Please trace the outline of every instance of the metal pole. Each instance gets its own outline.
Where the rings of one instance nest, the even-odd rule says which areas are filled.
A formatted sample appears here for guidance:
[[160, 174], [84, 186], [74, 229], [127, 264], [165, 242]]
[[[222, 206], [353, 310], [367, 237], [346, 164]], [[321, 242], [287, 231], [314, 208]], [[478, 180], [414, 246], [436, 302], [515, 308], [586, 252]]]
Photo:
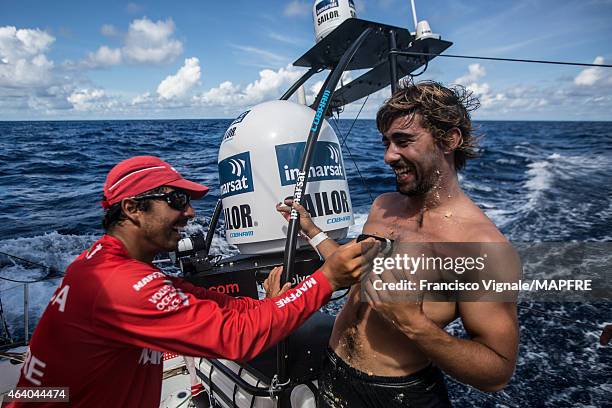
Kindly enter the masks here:
[[210, 222], [205, 241], [205, 252], [204, 257], [208, 256], [209, 252], [210, 252], [210, 248], [214, 234], [222, 209], [222, 199], [219, 199], [217, 202]]
[[413, 20], [415, 28], [415, 35], [418, 33], [416, 33], [418, 25], [418, 21], [416, 13], [415, 1], [413, 0], [411, 0], [411, 4], [413, 17]]
[[397, 63], [397, 53], [396, 55], [397, 47], [396, 33], [394, 30], [390, 30], [389, 35], [389, 45], [390, 49], [389, 58], [390, 69], [391, 89], [393, 95], [396, 92], [398, 84]]
[[312, 66], [302, 77], [299, 78], [297, 82], [292, 85], [279, 99], [282, 100], [288, 100], [297, 89], [301, 86], [313, 75], [319, 71], [320, 67], [316, 67]]
[[[294, 191], [294, 202], [300, 203], [306, 188], [309, 170], [317, 139], [337, 85], [343, 73], [353, 56], [372, 30], [372, 28], [366, 28], [361, 34], [345, 52], [327, 79], [325, 85], [320, 91], [314, 104], [316, 111], [302, 157], [296, 185]], [[299, 222], [299, 216], [296, 210], [292, 208], [288, 229], [287, 238], [284, 255], [284, 271], [281, 281], [281, 285], [289, 279], [293, 274], [297, 236], [300, 229]], [[279, 344], [277, 352], [278, 383], [283, 384], [287, 382], [287, 355], [288, 349], [286, 339]], [[289, 394], [283, 393], [280, 397], [279, 403], [281, 407], [290, 405]]]
[[24, 284], [24, 329], [25, 335], [24, 340], [26, 345], [28, 344], [29, 340], [29, 304], [28, 306], [29, 300], [29, 284], [25, 283], [27, 284]]

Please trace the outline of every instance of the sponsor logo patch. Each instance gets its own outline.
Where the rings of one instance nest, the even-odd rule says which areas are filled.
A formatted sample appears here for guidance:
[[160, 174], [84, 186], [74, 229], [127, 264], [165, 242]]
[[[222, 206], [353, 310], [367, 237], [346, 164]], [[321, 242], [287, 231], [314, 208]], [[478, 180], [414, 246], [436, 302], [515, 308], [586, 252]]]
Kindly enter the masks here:
[[[310, 168], [308, 174], [308, 181], [341, 180], [345, 180], [345, 173], [342, 164], [341, 150], [338, 144], [331, 142], [320, 141], [315, 144], [315, 148]], [[305, 142], [299, 142], [275, 146], [280, 179], [283, 186], [296, 184], [299, 174], [299, 162], [305, 147]]]
[[250, 111], [249, 109], [238, 116], [230, 125], [230, 127], [231, 127], [241, 122], [247, 116]]
[[308, 277], [307, 279], [303, 280], [301, 285], [295, 288], [295, 291], [293, 291], [288, 295], [278, 299], [275, 303], [278, 308], [282, 308], [286, 305], [291, 303], [295, 301], [305, 293], [311, 288], [317, 285], [317, 281], [312, 277]]
[[253, 186], [253, 180], [251, 167], [250, 154], [249, 152], [245, 152], [229, 157], [219, 162], [219, 172], [221, 192], [222, 198], [254, 191]]
[[316, 12], [317, 16], [326, 11], [332, 8], [338, 7], [338, 0], [325, 0], [323, 1], [322, 1], [316, 5]]

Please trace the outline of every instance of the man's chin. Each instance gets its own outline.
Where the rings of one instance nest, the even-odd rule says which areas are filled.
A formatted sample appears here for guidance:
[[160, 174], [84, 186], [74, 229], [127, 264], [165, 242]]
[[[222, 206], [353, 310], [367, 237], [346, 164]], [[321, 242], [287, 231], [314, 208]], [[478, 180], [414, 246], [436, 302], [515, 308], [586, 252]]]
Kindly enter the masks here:
[[167, 241], [166, 248], [163, 249], [167, 252], [177, 251], [178, 243], [180, 241], [181, 237], [180, 235], [176, 237], [176, 234], [172, 234], [172, 235]]
[[410, 197], [417, 197], [426, 195], [432, 188], [426, 187], [422, 183], [416, 186], [412, 183], [409, 185], [405, 185], [397, 183], [396, 182], [395, 187], [398, 193]]
[[414, 186], [415, 185], [406, 185], [398, 183], [396, 183], [396, 191], [403, 195], [410, 196], [410, 197], [417, 196], [421, 194], [423, 194], [417, 190], [419, 189]]

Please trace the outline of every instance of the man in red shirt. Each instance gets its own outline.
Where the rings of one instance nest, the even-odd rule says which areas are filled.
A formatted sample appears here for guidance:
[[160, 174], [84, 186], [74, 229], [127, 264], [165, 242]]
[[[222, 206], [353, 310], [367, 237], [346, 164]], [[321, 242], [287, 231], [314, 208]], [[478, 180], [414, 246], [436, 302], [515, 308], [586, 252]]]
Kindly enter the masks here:
[[[337, 250], [318, 271], [301, 284], [283, 294], [282, 298], [259, 300], [231, 297], [196, 287], [178, 278], [167, 276], [151, 264], [156, 254], [176, 249], [181, 230], [195, 214], [189, 200], [201, 198], [208, 191], [207, 187], [184, 179], [173, 167], [156, 157], [138, 156], [121, 162], [111, 170], [106, 179], [102, 204], [106, 211], [103, 223], [107, 233], [71, 263], [62, 282], [53, 295], [34, 332], [17, 387], [68, 387], [70, 405], [77, 407], [121, 407], [125, 406], [158, 407], [160, 402], [164, 350], [190, 356], [249, 360], [286, 336], [329, 300], [333, 290], [356, 282], [366, 263], [375, 256], [379, 246], [373, 243], [362, 248], [361, 244], [349, 244]], [[12, 402], [8, 406], [21, 406], [21, 402]]]

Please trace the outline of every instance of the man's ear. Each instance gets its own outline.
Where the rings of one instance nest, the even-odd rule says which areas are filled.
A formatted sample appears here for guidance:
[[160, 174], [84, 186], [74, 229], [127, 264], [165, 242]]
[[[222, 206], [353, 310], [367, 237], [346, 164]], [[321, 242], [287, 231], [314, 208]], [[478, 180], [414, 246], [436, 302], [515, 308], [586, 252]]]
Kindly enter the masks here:
[[142, 211], [138, 209], [137, 201], [133, 199], [128, 198], [121, 200], [121, 207], [123, 212], [128, 219], [129, 220], [136, 225], [140, 225], [140, 219]]
[[448, 138], [447, 139], [449, 143], [446, 147], [445, 153], [449, 153], [455, 150], [463, 144], [463, 139], [462, 134], [460, 129], [456, 127], [452, 127], [447, 133]]

